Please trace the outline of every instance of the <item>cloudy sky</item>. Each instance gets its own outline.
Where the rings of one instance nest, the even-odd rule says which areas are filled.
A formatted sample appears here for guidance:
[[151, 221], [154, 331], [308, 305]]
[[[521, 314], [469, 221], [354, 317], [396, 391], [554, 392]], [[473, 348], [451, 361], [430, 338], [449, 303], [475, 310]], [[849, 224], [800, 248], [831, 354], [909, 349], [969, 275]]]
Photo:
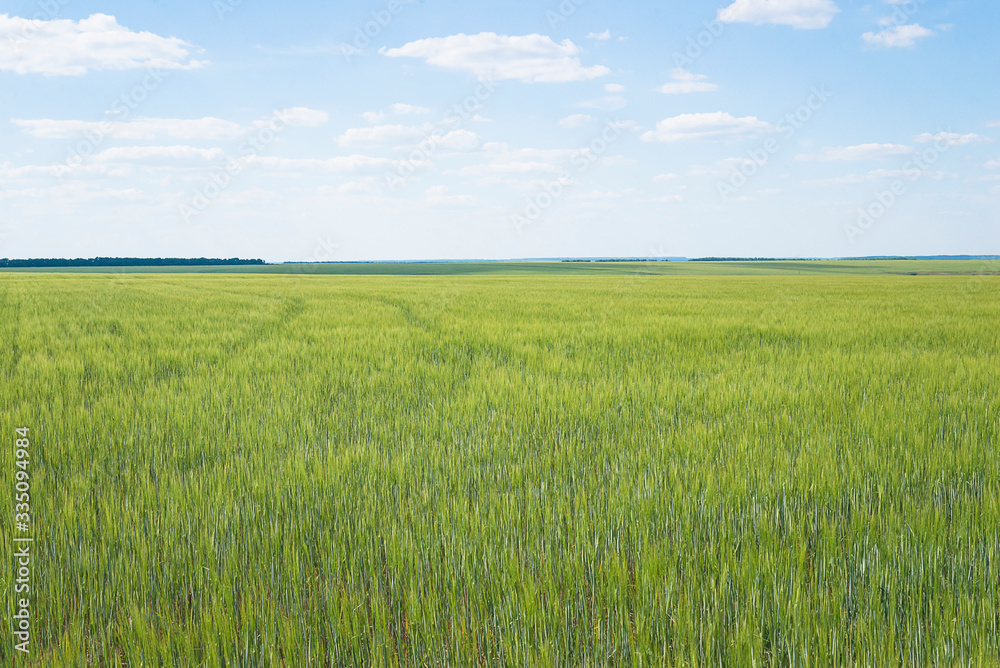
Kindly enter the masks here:
[[261, 257], [271, 261], [594, 256], [835, 256], [1000, 252], [1000, 91], [998, 84], [1000, 5], [993, 0], [703, 0], [684, 2], [382, 0], [280, 3], [269, 0], [36, 1], [0, 3], [0, 257], [70, 257], [103, 255]]

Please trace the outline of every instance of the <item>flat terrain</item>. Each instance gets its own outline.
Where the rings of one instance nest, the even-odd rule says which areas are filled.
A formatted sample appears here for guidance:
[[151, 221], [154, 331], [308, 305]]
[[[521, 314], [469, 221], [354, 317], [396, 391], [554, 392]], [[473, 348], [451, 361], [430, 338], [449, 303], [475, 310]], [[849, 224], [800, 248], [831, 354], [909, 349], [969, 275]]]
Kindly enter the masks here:
[[68, 273], [177, 273], [331, 275], [405, 275], [419, 276], [440, 275], [611, 275], [616, 276], [641, 275], [694, 276], [812, 275], [817, 274], [845, 275], [1000, 275], [1000, 260], [894, 260], [888, 261], [858, 260], [788, 261], [729, 262], [723, 261], [668, 262], [664, 261], [618, 262], [395, 262], [246, 265], [242, 266], [164, 267], [93, 267], [0, 269], [0, 273], [34, 273], [45, 272]]
[[[525, 276], [382, 276], [9, 273], [0, 277], [4, 459], [0, 489], [12, 495], [15, 427], [31, 428], [34, 640], [32, 666], [281, 665], [392, 666], [779, 666], [1000, 665], [1000, 281], [973, 262], [953, 276], [849, 274], [948, 273], [937, 263], [867, 262], [815, 272], [811, 263], [602, 263]], [[4, 563], [12, 564], [12, 530], [0, 530]], [[13, 607], [11, 567], [0, 575], [8, 611]], [[12, 655], [10, 632], [0, 647], [4, 664]]]

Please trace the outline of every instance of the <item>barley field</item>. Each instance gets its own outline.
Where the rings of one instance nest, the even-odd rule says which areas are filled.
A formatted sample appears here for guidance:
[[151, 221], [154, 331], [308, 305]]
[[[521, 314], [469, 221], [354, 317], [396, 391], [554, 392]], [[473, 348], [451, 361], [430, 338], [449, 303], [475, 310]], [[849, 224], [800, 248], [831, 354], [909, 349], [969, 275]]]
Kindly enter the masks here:
[[[5, 274], [0, 277], [3, 437], [7, 439], [0, 488], [13, 497], [15, 428], [30, 428], [33, 550], [31, 656], [16, 663], [34, 666], [1000, 666], [1000, 277], [856, 275], [697, 276], [613, 275], [415, 276]], [[2, 527], [4, 611], [14, 611], [12, 530]], [[9, 615], [0, 661], [14, 662]]]

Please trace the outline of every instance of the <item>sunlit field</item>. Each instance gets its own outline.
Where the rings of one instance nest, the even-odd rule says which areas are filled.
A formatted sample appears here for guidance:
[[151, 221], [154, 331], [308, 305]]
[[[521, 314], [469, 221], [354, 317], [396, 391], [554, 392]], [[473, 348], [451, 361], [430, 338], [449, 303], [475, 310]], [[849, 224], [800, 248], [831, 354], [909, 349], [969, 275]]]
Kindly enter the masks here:
[[[666, 276], [643, 270], [610, 275], [430, 276], [0, 274], [4, 458], [1, 489], [13, 491], [15, 427], [30, 428], [33, 550], [31, 656], [17, 662], [35, 666], [999, 666], [1000, 657], [1000, 277], [903, 275]], [[13, 566], [2, 570], [5, 612], [13, 611]], [[12, 530], [3, 528], [3, 563], [14, 564]], [[0, 644], [0, 660], [13, 660], [10, 641]]]

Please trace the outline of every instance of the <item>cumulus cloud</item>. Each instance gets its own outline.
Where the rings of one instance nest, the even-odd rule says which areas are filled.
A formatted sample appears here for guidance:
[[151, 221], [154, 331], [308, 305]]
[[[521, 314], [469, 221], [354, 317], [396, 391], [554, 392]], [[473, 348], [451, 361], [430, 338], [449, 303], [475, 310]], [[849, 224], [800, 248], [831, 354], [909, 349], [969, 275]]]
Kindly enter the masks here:
[[593, 79], [609, 74], [610, 70], [603, 66], [585, 67], [579, 59], [580, 48], [567, 39], [558, 44], [547, 36], [536, 34], [521, 36], [510, 36], [491, 33], [482, 33], [475, 35], [459, 34], [442, 38], [429, 38], [408, 43], [401, 47], [389, 49], [383, 47], [379, 52], [389, 57], [406, 57], [421, 58], [433, 65], [447, 69], [468, 72], [483, 80], [499, 80], [514, 79], [529, 83], [560, 83]]
[[955, 146], [979, 144], [984, 144], [992, 142], [992, 138], [973, 133], [963, 134], [948, 132], [940, 132], [936, 134], [924, 133], [915, 137], [913, 140], [919, 143], [935, 143], [944, 144], [950, 146]]
[[373, 144], [382, 143], [411, 144], [431, 137], [436, 148], [454, 151], [471, 151], [479, 147], [481, 141], [479, 135], [469, 130], [459, 129], [446, 132], [429, 124], [418, 126], [395, 124], [348, 129], [337, 140], [341, 146], [363, 143]]
[[393, 161], [387, 159], [371, 157], [366, 155], [355, 154], [346, 156], [338, 156], [326, 159], [290, 158], [282, 158], [269, 156], [251, 155], [241, 159], [245, 165], [287, 173], [296, 171], [303, 172], [319, 172], [348, 173], [382, 171], [393, 166]]
[[591, 108], [606, 111], [614, 111], [622, 109], [628, 105], [628, 101], [621, 95], [617, 94], [609, 94], [596, 99], [581, 101], [578, 106], [586, 108]]
[[641, 138], [648, 142], [671, 142], [687, 140], [732, 140], [776, 131], [774, 126], [753, 116], [739, 118], [724, 112], [684, 114], [657, 122], [656, 130], [645, 132]]
[[869, 143], [865, 144], [843, 147], [826, 147], [815, 154], [801, 154], [797, 156], [797, 160], [810, 161], [841, 161], [874, 160], [890, 158], [908, 155], [915, 153], [913, 148], [905, 145], [884, 143]]
[[[324, 124], [328, 121], [328, 113], [324, 111], [311, 109], [304, 107], [293, 107], [275, 112], [274, 116], [278, 119], [293, 127], [317, 127]], [[269, 121], [262, 121], [257, 124], [261, 126], [269, 124]]]
[[[132, 140], [151, 139], [162, 136], [178, 139], [234, 139], [250, 131], [251, 127], [214, 117], [205, 117], [197, 119], [160, 118], [140, 118], [130, 121], [120, 121], [109, 119], [98, 121], [40, 119], [11, 119], [12, 124], [20, 127], [25, 134], [44, 139], [62, 139], [93, 135], [110, 138]], [[327, 112], [312, 110], [301, 106], [275, 112], [275, 117], [294, 127], [313, 127], [326, 123], [328, 116]], [[255, 127], [264, 127], [268, 125], [268, 121], [254, 122]]]
[[381, 143], [417, 140], [431, 129], [399, 124], [391, 124], [360, 128], [351, 128], [344, 132], [337, 140], [340, 145], [344, 146], [359, 143]]
[[481, 140], [478, 134], [469, 130], [459, 129], [447, 133], [438, 137], [435, 145], [445, 150], [458, 151], [471, 151], [476, 149], [480, 146]]
[[496, 163], [487, 163], [466, 166], [457, 171], [458, 175], [477, 176], [501, 174], [521, 174], [534, 172], [555, 173], [562, 171], [561, 166], [546, 162], [507, 161]]
[[758, 25], [765, 24], [786, 25], [798, 29], [825, 29], [840, 10], [832, 0], [737, 0], [729, 6], [718, 11], [717, 19], [726, 23], [746, 22]]
[[401, 103], [394, 103], [391, 107], [393, 113], [397, 115], [416, 114], [422, 114], [429, 113], [430, 109], [420, 106]]
[[717, 90], [718, 86], [716, 84], [705, 81], [708, 77], [704, 75], [693, 74], [681, 68], [672, 68], [671, 73], [672, 81], [661, 86], [657, 90], [662, 93], [669, 94], [686, 94], [700, 92], [711, 92]]
[[89, 71], [143, 69], [193, 69], [203, 66], [206, 62], [193, 59], [191, 55], [199, 50], [179, 38], [159, 36], [150, 32], [135, 32], [119, 24], [114, 16], [97, 13], [79, 21], [64, 19], [47, 20], [39, 19], [27, 19], [0, 14], [0, 71], [11, 71], [18, 74], [31, 74], [79, 76]]
[[108, 120], [100, 121], [37, 119], [28, 120], [12, 119], [12, 123], [31, 136], [48, 139], [62, 139], [79, 137], [87, 133], [97, 133], [102, 136], [119, 139], [150, 139], [163, 135], [179, 139], [232, 139], [240, 136], [246, 129], [241, 125], [213, 117], [205, 117], [200, 119], [147, 118], [126, 122]]
[[478, 202], [478, 198], [471, 195], [451, 195], [447, 186], [440, 185], [428, 188], [425, 192], [424, 203], [434, 206], [475, 206]]
[[559, 173], [565, 169], [570, 160], [579, 156], [592, 155], [588, 149], [546, 149], [528, 148], [514, 149], [503, 143], [491, 142], [483, 145], [483, 150], [489, 162], [466, 166], [453, 173], [469, 176], [491, 176], [503, 174]]
[[[432, 110], [419, 106], [401, 103], [396, 103], [390, 106], [390, 113], [397, 115], [420, 114], [428, 113]], [[369, 111], [362, 113], [362, 118], [373, 125], [381, 123], [389, 114], [383, 111]]]
[[883, 48], [910, 47], [914, 45], [917, 39], [932, 36], [934, 32], [917, 24], [909, 24], [885, 28], [879, 32], [867, 32], [862, 35], [862, 39], [870, 46]]
[[591, 32], [586, 36], [588, 39], [592, 39], [596, 40], [603, 41], [609, 40], [611, 36], [610, 29], [608, 29], [600, 33]]
[[565, 129], [578, 129], [598, 120], [594, 117], [586, 114], [573, 114], [562, 119], [558, 122], [559, 126]]
[[175, 146], [137, 146], [109, 148], [93, 156], [93, 160], [100, 162], [142, 161], [146, 162], [163, 160], [178, 161], [203, 160], [209, 161], [226, 159], [226, 153], [220, 148], [211, 148], [207, 149], [183, 145]]

